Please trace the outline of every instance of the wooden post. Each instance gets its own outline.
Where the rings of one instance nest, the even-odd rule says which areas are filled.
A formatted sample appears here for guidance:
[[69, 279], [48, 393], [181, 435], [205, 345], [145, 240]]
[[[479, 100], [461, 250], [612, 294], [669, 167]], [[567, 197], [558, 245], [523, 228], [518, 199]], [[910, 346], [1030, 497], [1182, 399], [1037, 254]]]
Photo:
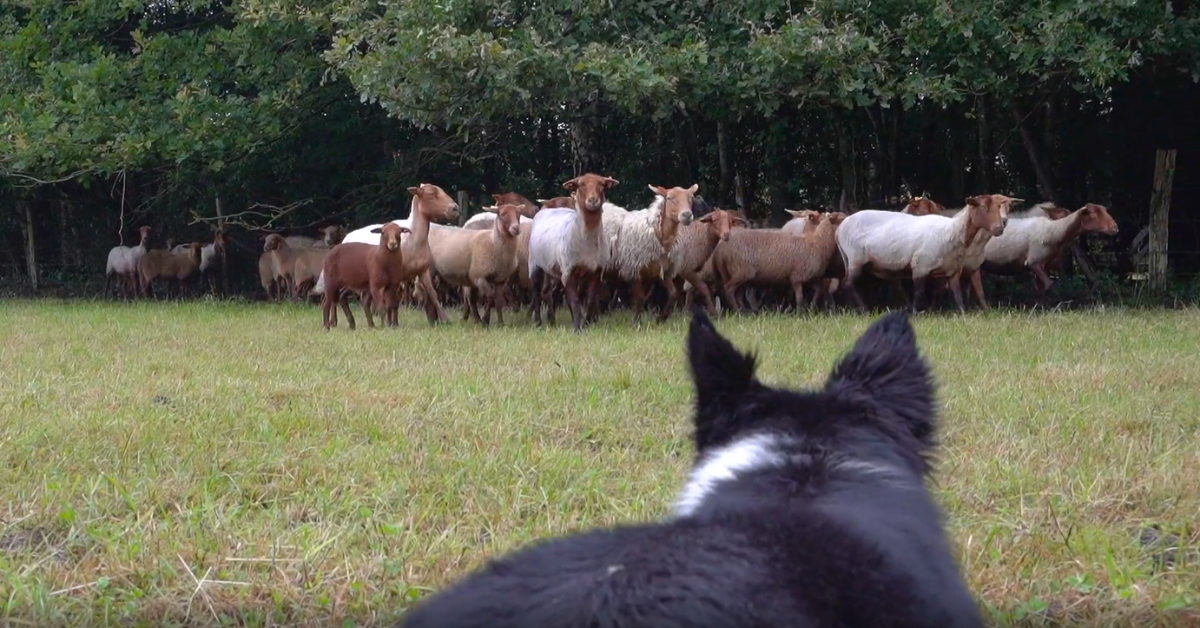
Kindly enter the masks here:
[[[229, 294], [228, 276], [227, 267], [226, 253], [223, 251], [220, 257], [221, 289], [221, 296]], [[217, 219], [217, 228], [224, 234], [225, 222], [223, 215], [220, 196], [218, 194], [215, 198], [215, 207]]]
[[465, 223], [469, 216], [469, 208], [470, 196], [467, 191], [461, 190], [457, 192], [457, 202], [459, 207], [458, 216], [458, 223], [460, 227]]
[[1173, 177], [1176, 161], [1176, 149], [1156, 150], [1156, 161], [1150, 205], [1149, 238], [1149, 266], [1148, 271], [1151, 290], [1158, 292], [1165, 292], [1167, 285], [1168, 257], [1168, 219], [1173, 183]]
[[23, 206], [24, 210], [25, 243], [27, 271], [31, 287], [35, 293], [38, 289], [39, 277], [36, 252], [35, 239], [35, 225], [33, 219], [33, 213], [30, 200], [18, 201]]

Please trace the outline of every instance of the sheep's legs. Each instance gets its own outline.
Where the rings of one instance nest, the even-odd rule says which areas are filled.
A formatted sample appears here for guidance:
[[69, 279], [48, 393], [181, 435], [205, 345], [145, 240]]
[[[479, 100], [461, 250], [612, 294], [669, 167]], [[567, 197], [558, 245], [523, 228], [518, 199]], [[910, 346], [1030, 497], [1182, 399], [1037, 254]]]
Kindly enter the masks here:
[[[793, 281], [792, 286], [794, 292], [796, 312], [799, 313], [806, 309], [803, 288], [803, 281]], [[814, 295], [814, 301], [815, 299], [815, 293]]]
[[447, 318], [438, 299], [437, 293], [433, 287], [430, 270], [427, 270], [420, 274], [419, 280], [422, 291], [425, 296], [425, 308], [428, 320], [431, 325], [440, 322], [445, 322]]
[[534, 268], [530, 274], [530, 284], [531, 282], [530, 295], [531, 299], [530, 312], [531, 317], [535, 325], [539, 327], [543, 324], [541, 313], [541, 308], [542, 294], [544, 287], [546, 276], [545, 272], [539, 268]]
[[965, 314], [965, 305], [962, 294], [961, 270], [960, 272], [949, 278], [949, 286], [954, 298], [957, 307], [962, 314]]
[[631, 303], [633, 314], [633, 323], [637, 324], [640, 320], [646, 297], [646, 293], [641, 278], [636, 278], [630, 283]]
[[731, 279], [723, 284], [723, 290], [726, 297], [734, 309], [740, 313], [747, 313], [746, 307], [738, 296], [739, 289], [744, 283], [740, 281]]
[[1031, 269], [1035, 276], [1035, 286], [1040, 280], [1040, 293], [1039, 297], [1044, 299], [1046, 291], [1048, 292], [1052, 284], [1052, 282], [1045, 270], [1042, 264], [1031, 265]]
[[597, 270], [590, 273], [588, 282], [586, 285], [587, 292], [585, 304], [585, 309], [583, 312], [585, 324], [596, 321], [599, 315], [596, 309], [598, 306], [598, 299], [601, 287], [600, 279], [602, 274]]
[[[713, 298], [712, 292], [704, 281], [694, 272], [689, 272], [683, 275], [683, 279], [692, 287], [692, 293], [698, 292], [703, 297], [706, 306], [711, 316], [716, 316], [716, 310]], [[687, 302], [684, 307], [690, 306], [690, 297]]]
[[982, 285], [981, 276], [981, 271], [978, 269], [972, 271], [969, 277], [973, 292], [981, 308], [986, 311], [990, 309], [990, 306], [986, 300]]
[[925, 299], [925, 292], [927, 276], [913, 277], [914, 297], [911, 306], [911, 310], [915, 313], [920, 311], [923, 307]]
[[570, 276], [564, 278], [564, 286], [569, 307], [571, 311], [572, 319], [572, 326], [574, 331], [578, 332], [582, 330], [583, 320], [585, 313], [581, 311], [583, 307], [580, 301], [579, 289], [578, 285], [580, 282], [577, 274], [572, 273]]
[[676, 283], [677, 279], [673, 277], [663, 279], [661, 283], [667, 292], [667, 295], [662, 308], [659, 313], [658, 322], [664, 322], [669, 319], [675, 308], [676, 303], [680, 296], [680, 290]]

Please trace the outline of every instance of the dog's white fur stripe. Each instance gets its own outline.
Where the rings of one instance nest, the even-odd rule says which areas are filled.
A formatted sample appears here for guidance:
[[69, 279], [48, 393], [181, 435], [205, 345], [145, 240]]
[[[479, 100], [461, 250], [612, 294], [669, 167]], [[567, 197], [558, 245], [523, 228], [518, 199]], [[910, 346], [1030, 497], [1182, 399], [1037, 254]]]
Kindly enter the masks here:
[[736, 479], [738, 475], [773, 467], [781, 466], [786, 463], [786, 456], [779, 450], [785, 439], [777, 434], [760, 433], [736, 440], [729, 444], [709, 452], [694, 467], [674, 506], [676, 517], [686, 517], [695, 512], [720, 482]]
[[[727, 445], [710, 451], [694, 466], [684, 487], [674, 505], [675, 517], [686, 517], [695, 513], [721, 482], [733, 480], [740, 476], [771, 468], [776, 468], [791, 464], [806, 464], [811, 462], [807, 455], [786, 451], [798, 444], [795, 438], [773, 433], [757, 433], [736, 440]], [[903, 486], [913, 481], [904, 473], [889, 465], [842, 457], [831, 461], [830, 471], [846, 471], [879, 476], [887, 482]]]

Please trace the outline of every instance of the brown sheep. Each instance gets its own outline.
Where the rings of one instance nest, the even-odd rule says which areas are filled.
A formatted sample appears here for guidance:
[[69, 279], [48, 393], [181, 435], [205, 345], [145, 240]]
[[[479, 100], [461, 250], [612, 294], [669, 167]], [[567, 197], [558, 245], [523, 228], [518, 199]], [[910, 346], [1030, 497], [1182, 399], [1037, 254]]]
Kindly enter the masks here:
[[371, 231], [380, 233], [380, 243], [376, 245], [360, 243], [345, 243], [335, 246], [326, 257], [323, 265], [325, 286], [322, 299], [323, 326], [326, 331], [337, 325], [337, 308], [339, 303], [351, 330], [355, 329], [355, 322], [344, 293], [357, 291], [369, 327], [374, 327], [371, 309], [376, 306], [384, 312], [384, 324], [392, 328], [398, 325], [398, 287], [405, 274], [401, 237], [403, 233], [412, 233], [408, 228], [389, 222]]
[[739, 289], [747, 284], [769, 285], [774, 284], [790, 284], [794, 292], [797, 311], [804, 308], [803, 285], [821, 277], [837, 249], [834, 234], [841, 221], [834, 215], [808, 214], [806, 219], [815, 225], [811, 233], [797, 234], [775, 229], [738, 230], [731, 232], [729, 240], [718, 245], [713, 253], [713, 267], [726, 298], [737, 310], [746, 311], [738, 296]]
[[157, 249], [146, 252], [139, 261], [138, 268], [141, 281], [141, 290], [143, 294], [150, 295], [152, 282], [157, 279], [162, 279], [176, 282], [181, 295], [188, 292], [187, 280], [197, 273], [200, 267], [202, 243], [194, 242], [187, 245], [187, 253], [177, 254]]

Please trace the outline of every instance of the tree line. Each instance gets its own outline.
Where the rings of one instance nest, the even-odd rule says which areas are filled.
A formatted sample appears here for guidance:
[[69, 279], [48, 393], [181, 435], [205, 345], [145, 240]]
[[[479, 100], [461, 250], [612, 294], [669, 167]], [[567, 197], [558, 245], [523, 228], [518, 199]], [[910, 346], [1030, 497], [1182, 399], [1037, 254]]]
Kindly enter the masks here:
[[646, 185], [701, 185], [700, 194], [714, 206], [742, 208], [753, 219], [779, 224], [789, 208], [891, 207], [904, 194], [926, 194], [951, 207], [970, 194], [994, 192], [1077, 207], [1088, 201], [1107, 205], [1124, 227], [1144, 225], [1156, 149], [1182, 143], [1181, 182], [1190, 145], [1200, 154], [1200, 6], [1190, 1], [1080, 0], [748, 0], [469, 0], [376, 2], [364, 0], [9, 0], [0, 7], [0, 226], [7, 275], [34, 262], [46, 272], [100, 273], [107, 250], [143, 223], [182, 239], [205, 239], [216, 222], [242, 228], [244, 249], [268, 230], [303, 232], [335, 220], [351, 226], [407, 214], [406, 187], [423, 180], [470, 194], [477, 208], [491, 193], [510, 189], [536, 199], [562, 195], [561, 182], [582, 171], [602, 172], [620, 180], [612, 200], [633, 205], [647, 200]]

